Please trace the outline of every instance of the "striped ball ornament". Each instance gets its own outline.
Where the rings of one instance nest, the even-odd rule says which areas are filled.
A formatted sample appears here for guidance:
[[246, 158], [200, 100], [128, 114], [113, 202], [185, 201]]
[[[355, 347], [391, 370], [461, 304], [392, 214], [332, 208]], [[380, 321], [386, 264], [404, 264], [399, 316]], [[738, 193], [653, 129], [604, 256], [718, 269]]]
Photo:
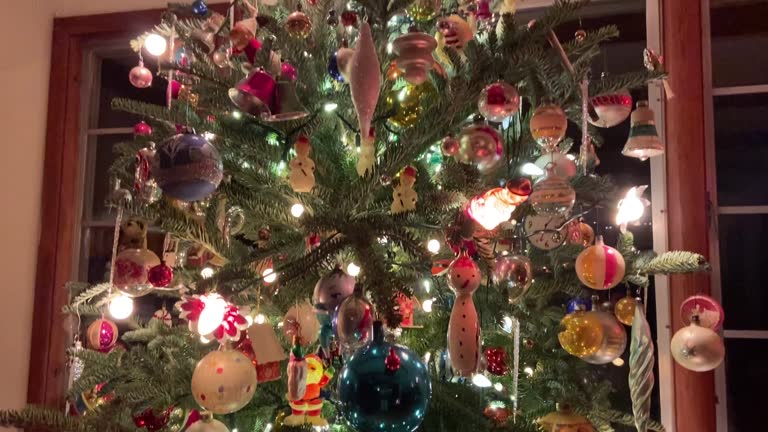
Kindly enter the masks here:
[[625, 274], [625, 262], [623, 256], [615, 249], [609, 246], [604, 245], [602, 237], [598, 237], [594, 246], [588, 247], [578, 255], [576, 262], [576, 272], [578, 277], [582, 283], [590, 288], [598, 290], [603, 290], [612, 288], [618, 284], [623, 278]]

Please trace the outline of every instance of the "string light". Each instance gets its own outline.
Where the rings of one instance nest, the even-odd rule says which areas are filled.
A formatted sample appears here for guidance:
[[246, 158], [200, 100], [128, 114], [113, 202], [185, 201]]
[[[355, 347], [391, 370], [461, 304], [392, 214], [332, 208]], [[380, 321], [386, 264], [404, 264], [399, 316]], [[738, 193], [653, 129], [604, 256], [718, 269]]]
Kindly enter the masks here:
[[338, 108], [338, 104], [333, 102], [329, 102], [324, 104], [323, 109], [325, 112], [329, 112], [329, 113], [334, 111]]
[[121, 320], [129, 317], [133, 311], [134, 304], [133, 303], [133, 299], [123, 294], [121, 294], [111, 300], [109, 304], [109, 310], [110, 314], [114, 319]]
[[509, 316], [504, 316], [503, 318], [501, 327], [503, 331], [507, 333], [511, 333], [512, 332], [513, 322], [512, 318]]
[[166, 52], [167, 46], [167, 42], [165, 38], [157, 34], [153, 33], [145, 38], [144, 42], [144, 46], [147, 52], [152, 55], [156, 56], [160, 56]]
[[503, 391], [503, 385], [500, 383], [495, 383], [494, 385], [494, 389], [499, 392]]
[[476, 386], [481, 388], [485, 388], [490, 387], [493, 385], [492, 383], [485, 375], [481, 374], [474, 374], [472, 378], [472, 383]]
[[642, 194], [647, 186], [642, 186], [638, 187], [633, 187], [627, 191], [627, 193], [623, 199], [618, 202], [618, 212], [616, 218], [616, 224], [621, 226], [631, 222], [638, 221], [643, 215], [645, 207], [648, 204], [642, 198]]
[[260, 313], [256, 315], [255, 320], [254, 320], [256, 324], [264, 324], [266, 320], [266, 319], [265, 315]]
[[437, 254], [439, 252], [441, 248], [441, 244], [439, 240], [435, 239], [430, 239], [427, 244], [427, 248], [429, 252], [433, 254]]
[[620, 357], [618, 357], [612, 361], [612, 363], [614, 366], [621, 367], [625, 364], [625, 361]]
[[216, 135], [214, 133], [207, 131], [203, 133], [203, 136], [206, 140], [210, 141], [214, 140], [216, 137]]
[[204, 267], [200, 272], [201, 277], [205, 279], [207, 279], [213, 276], [214, 274], [214, 269], [210, 267]]
[[204, 307], [199, 316], [197, 328], [199, 335], [209, 335], [220, 325], [224, 318], [228, 304], [219, 294], [212, 293], [200, 297], [200, 298], [204, 305]]
[[262, 272], [263, 281], [268, 284], [275, 282], [277, 278], [277, 273], [275, 273], [274, 269], [270, 268], [266, 269]]
[[424, 279], [423, 281], [423, 285], [426, 292], [429, 293], [431, 289], [431, 280], [429, 279]]
[[352, 262], [350, 263], [349, 263], [346, 270], [347, 270], [347, 274], [348, 274], [353, 277], [359, 276], [361, 269], [356, 263]]
[[534, 176], [540, 176], [544, 174], [544, 171], [540, 168], [534, 164], [529, 162], [525, 164], [521, 167], [520, 171], [523, 175]]
[[301, 217], [305, 210], [304, 206], [300, 203], [297, 203], [292, 205], [290, 209], [291, 215], [297, 218]]
[[235, 119], [239, 120], [242, 118], [242, 114], [240, 111], [234, 110], [236, 111], [232, 111], [232, 117]]
[[427, 313], [433, 312], [432, 311], [432, 310], [434, 299], [427, 299], [422, 302], [422, 310]]
[[526, 366], [523, 370], [524, 373], [530, 377], [532, 377], [534, 374], [534, 370], [530, 366]]

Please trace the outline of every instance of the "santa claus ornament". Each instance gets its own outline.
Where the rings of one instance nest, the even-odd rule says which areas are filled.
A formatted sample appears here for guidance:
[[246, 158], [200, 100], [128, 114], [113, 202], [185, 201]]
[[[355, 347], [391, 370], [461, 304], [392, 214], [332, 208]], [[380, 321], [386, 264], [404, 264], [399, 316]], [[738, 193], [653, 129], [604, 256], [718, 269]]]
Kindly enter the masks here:
[[449, 287], [457, 294], [450, 317], [448, 332], [448, 351], [454, 371], [461, 376], [467, 377], [476, 372], [479, 360], [480, 338], [480, 330], [477, 313], [472, 295], [480, 287], [481, 277], [480, 269], [471, 257], [463, 252], [452, 263], [447, 274]]

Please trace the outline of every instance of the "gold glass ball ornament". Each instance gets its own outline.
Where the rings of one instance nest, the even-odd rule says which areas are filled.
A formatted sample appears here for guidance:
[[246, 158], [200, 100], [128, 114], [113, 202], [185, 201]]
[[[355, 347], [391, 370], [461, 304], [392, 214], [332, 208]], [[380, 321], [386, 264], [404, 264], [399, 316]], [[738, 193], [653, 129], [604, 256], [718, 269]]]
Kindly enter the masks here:
[[638, 305], [638, 301], [628, 293], [628, 295], [622, 299], [618, 300], [614, 308], [615, 315], [620, 322], [626, 325], [631, 326], [634, 319], [635, 309]]
[[193, 373], [191, 384], [192, 393], [197, 403], [205, 409], [215, 414], [228, 414], [239, 410], [245, 406], [254, 396], [257, 385], [257, 376], [256, 371], [248, 357], [238, 351], [225, 349], [209, 353], [199, 361]]
[[591, 355], [597, 353], [603, 345], [604, 335], [604, 328], [599, 318], [592, 312], [580, 311], [576, 311], [567, 315], [562, 319], [561, 324], [564, 329], [558, 335], [558, 339], [563, 349], [570, 354], [577, 357], [582, 357]]
[[423, 103], [424, 99], [435, 92], [434, 88], [430, 83], [426, 82], [424, 84], [416, 86], [408, 83], [404, 87], [390, 91], [386, 98], [386, 105], [389, 110], [394, 110], [395, 113], [388, 119], [389, 123], [399, 128], [404, 129], [409, 128], [416, 124], [423, 112]]
[[573, 412], [570, 405], [558, 403], [556, 411], [548, 414], [542, 418], [535, 420], [541, 432], [595, 432], [593, 425], [584, 417]]
[[284, 26], [288, 34], [296, 38], [306, 38], [312, 30], [312, 24], [308, 16], [302, 12], [300, 5], [297, 5], [297, 9], [288, 16]]
[[612, 288], [618, 284], [623, 278], [625, 274], [625, 262], [623, 257], [618, 250], [604, 244], [601, 236], [599, 236], [596, 241], [595, 245], [587, 248], [577, 256], [575, 267], [578, 278], [582, 283], [590, 288], [597, 290], [603, 290]]
[[694, 319], [690, 325], [682, 328], [676, 332], [671, 341], [671, 353], [676, 362], [688, 370], [699, 372], [704, 372], [712, 370], [718, 367], [724, 359], [725, 353], [725, 347], [722, 339], [717, 333], [710, 329], [699, 325], [698, 320]]
[[563, 110], [558, 105], [551, 103], [545, 103], [536, 108], [529, 124], [531, 133], [534, 139], [541, 148], [548, 152], [555, 151], [557, 144], [562, 140], [565, 135], [567, 127], [567, 118]]
[[623, 326], [618, 321], [614, 315], [603, 308], [604, 309], [597, 309], [587, 313], [598, 320], [602, 328], [602, 340], [598, 350], [590, 355], [581, 356], [581, 359], [590, 364], [607, 364], [611, 362], [622, 355], [626, 348], [627, 340], [627, 335]]

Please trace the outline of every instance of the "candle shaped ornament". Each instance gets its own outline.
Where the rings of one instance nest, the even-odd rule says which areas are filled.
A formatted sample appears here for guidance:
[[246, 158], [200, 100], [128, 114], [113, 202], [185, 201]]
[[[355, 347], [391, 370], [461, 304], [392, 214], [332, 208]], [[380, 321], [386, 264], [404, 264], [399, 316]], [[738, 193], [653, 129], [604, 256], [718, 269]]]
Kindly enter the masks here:
[[478, 367], [480, 352], [480, 330], [477, 313], [472, 295], [479, 287], [481, 280], [481, 274], [480, 269], [474, 261], [463, 251], [451, 264], [448, 273], [448, 284], [455, 293], [456, 297], [450, 318], [448, 329], [448, 349], [451, 362], [454, 370], [458, 375], [467, 377], [475, 373]]

